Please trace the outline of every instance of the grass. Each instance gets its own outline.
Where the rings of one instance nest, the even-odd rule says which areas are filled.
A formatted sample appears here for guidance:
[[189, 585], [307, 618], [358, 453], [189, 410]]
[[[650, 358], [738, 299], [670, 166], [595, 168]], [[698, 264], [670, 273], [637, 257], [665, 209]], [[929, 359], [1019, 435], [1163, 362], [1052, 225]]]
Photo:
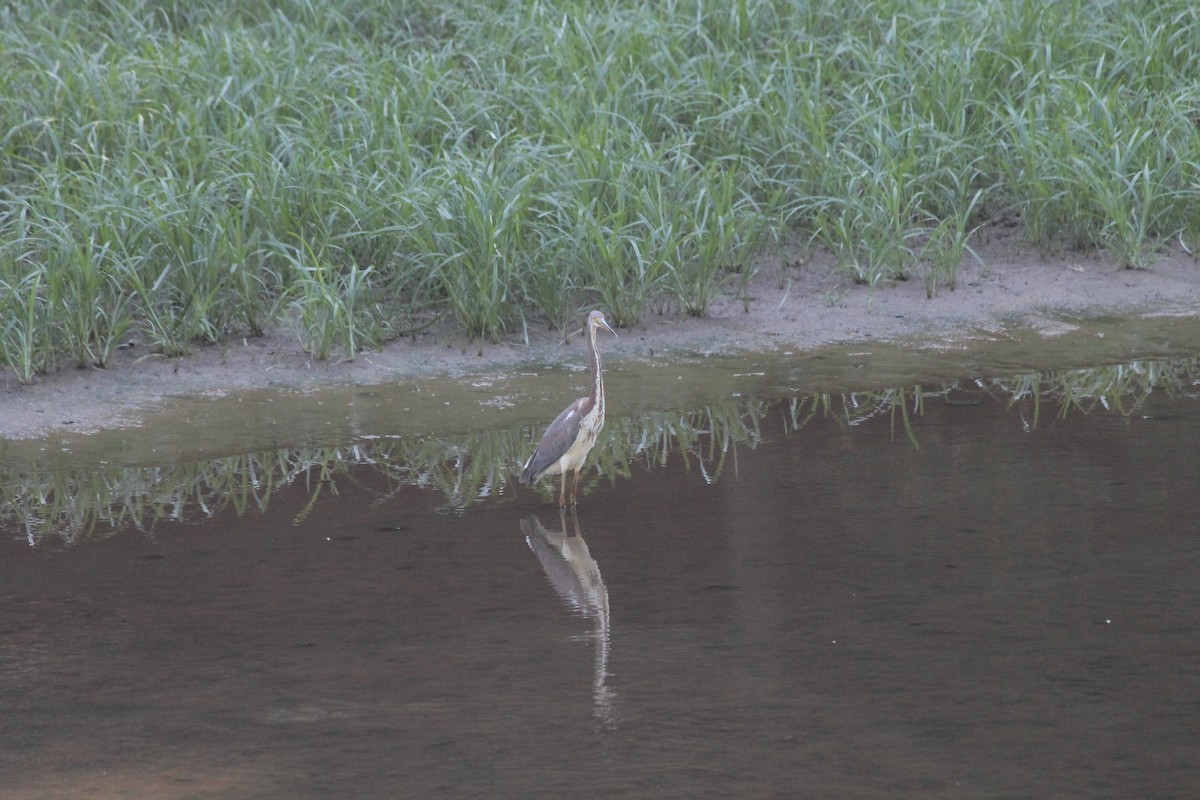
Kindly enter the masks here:
[[21, 0], [0, 8], [0, 55], [7, 76], [0, 117], [0, 361], [21, 382], [63, 365], [104, 365], [123, 338], [134, 337], [166, 355], [276, 329], [294, 330], [316, 357], [349, 357], [401, 333], [412, 319], [446, 315], [483, 342], [534, 322], [564, 329], [587, 306], [602, 305], [619, 325], [633, 325], [652, 309], [703, 315], [720, 292], [739, 293], [752, 256], [772, 242], [794, 239], [830, 250], [847, 277], [867, 285], [919, 276], [931, 296], [954, 284], [975, 232], [990, 221], [1019, 218], [1028, 241], [1042, 248], [1101, 249], [1130, 269], [1147, 269], [1165, 243], [1194, 240], [1200, 213], [1200, 12], [1192, 2], [977, 0], [743, 0], [731, 3], [458, 2], [157, 0]]

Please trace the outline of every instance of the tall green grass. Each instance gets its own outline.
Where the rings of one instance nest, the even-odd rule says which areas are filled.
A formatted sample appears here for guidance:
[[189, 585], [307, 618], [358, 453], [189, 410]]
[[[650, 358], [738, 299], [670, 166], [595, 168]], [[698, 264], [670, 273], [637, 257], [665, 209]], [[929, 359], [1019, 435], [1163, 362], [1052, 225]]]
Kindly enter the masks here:
[[703, 315], [718, 295], [739, 292], [760, 243], [794, 238], [828, 249], [847, 278], [866, 284], [920, 277], [930, 295], [953, 285], [975, 230], [991, 221], [1017, 218], [1036, 246], [1102, 249], [1127, 268], [1150, 268], [1164, 243], [1200, 234], [1200, 10], [1187, 0], [1143, 4], [1127, 0], [842, 0], [681, 0], [660, 4], [527, 0], [498, 3], [359, 0], [260, 2], [153, 0], [21, 0], [0, 8], [0, 361], [23, 382], [62, 364], [103, 364], [127, 335], [172, 356], [231, 337], [289, 328], [320, 358], [378, 346], [420, 318], [451, 316], [468, 335], [487, 340], [534, 321], [565, 328], [586, 306], [603, 305], [620, 325], [634, 324], [651, 309]]

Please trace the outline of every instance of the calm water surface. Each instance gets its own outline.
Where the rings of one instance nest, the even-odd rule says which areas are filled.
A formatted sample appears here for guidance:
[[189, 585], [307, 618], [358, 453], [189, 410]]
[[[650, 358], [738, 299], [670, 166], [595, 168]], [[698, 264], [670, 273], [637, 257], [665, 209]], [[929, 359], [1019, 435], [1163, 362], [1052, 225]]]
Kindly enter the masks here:
[[457, 510], [434, 490], [394, 484], [375, 466], [353, 467], [330, 483], [296, 480], [240, 515], [235, 507], [65, 546], [51, 537], [31, 548], [25, 531], [10, 527], [0, 542], [0, 795], [17, 798], [594, 797], [834, 797], [1191, 798], [1200, 796], [1200, 406], [1195, 385], [1151, 394], [1132, 415], [1093, 408], [1067, 413], [990, 393], [965, 380], [957, 390], [878, 413], [829, 412], [804, 423], [787, 397], [765, 405], [750, 441], [729, 447], [722, 465], [709, 445], [588, 484], [577, 514], [561, 514], [543, 495], [505, 485]]

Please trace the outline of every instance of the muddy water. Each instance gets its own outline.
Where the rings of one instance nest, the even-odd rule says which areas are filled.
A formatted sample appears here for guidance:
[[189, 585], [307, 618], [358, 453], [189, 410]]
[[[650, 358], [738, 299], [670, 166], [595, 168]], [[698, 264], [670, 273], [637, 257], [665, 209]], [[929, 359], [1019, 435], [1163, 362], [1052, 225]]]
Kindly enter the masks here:
[[[242, 504], [195, 492], [188, 513], [162, 513], [150, 530], [29, 539], [28, 530], [10, 523], [0, 543], [0, 796], [20, 798], [529, 797], [1196, 797], [1200, 743], [1200, 513], [1196, 509], [1200, 413], [1193, 367], [1172, 385], [1128, 397], [1060, 406], [1089, 376], [1068, 377], [1054, 394], [964, 380], [947, 390], [836, 394], [816, 399], [777, 392], [738, 399], [739, 437], [706, 434], [662, 457], [628, 445], [634, 422], [610, 421], [636, 456], [587, 483], [576, 516], [502, 480], [456, 504], [434, 485], [380, 467], [378, 452], [325, 480], [295, 478]], [[762, 368], [764, 383], [788, 384], [786, 364]], [[689, 418], [729, 428], [713, 411]], [[376, 442], [369, 428], [344, 444]]]

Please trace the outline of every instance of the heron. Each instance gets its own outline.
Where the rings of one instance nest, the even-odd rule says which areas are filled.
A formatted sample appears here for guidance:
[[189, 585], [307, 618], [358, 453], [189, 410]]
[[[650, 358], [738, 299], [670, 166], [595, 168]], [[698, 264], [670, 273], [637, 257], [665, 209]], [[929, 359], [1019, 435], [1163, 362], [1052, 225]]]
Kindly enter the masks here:
[[589, 395], [576, 400], [559, 414], [546, 430], [537, 446], [524, 465], [520, 478], [521, 483], [530, 486], [544, 476], [560, 474], [559, 506], [566, 507], [566, 477], [569, 470], [575, 471], [570, 502], [576, 504], [580, 471], [603, 426], [605, 417], [605, 400], [600, 359], [597, 347], [597, 333], [602, 328], [617, 336], [600, 310], [593, 310], [588, 316], [585, 328], [588, 339], [588, 355], [591, 372], [591, 391]]

